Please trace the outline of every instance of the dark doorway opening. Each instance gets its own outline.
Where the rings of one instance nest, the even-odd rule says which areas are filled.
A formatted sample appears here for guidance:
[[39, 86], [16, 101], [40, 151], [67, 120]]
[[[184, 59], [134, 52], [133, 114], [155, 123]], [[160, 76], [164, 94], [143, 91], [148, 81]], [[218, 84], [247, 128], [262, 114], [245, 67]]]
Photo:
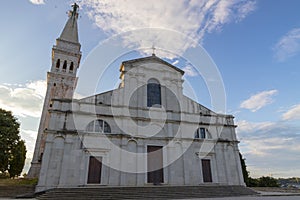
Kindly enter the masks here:
[[99, 184], [101, 183], [101, 179], [102, 161], [102, 157], [98, 157], [90, 156], [89, 161], [88, 179], [87, 182], [89, 184]]
[[209, 159], [203, 159], [201, 160], [202, 164], [202, 168], [203, 180], [205, 182], [212, 182], [211, 164]]
[[162, 146], [147, 146], [147, 181], [148, 183], [152, 183], [155, 185], [159, 185], [159, 184], [164, 182], [163, 173], [163, 157]]

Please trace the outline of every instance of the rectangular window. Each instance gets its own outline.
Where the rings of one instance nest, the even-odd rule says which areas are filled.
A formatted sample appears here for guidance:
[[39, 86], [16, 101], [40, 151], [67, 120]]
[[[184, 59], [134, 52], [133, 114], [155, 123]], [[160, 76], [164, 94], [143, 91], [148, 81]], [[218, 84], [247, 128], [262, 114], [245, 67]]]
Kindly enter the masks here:
[[196, 132], [195, 131], [195, 135], [194, 138], [199, 139], [199, 138], [202, 139], [206, 139], [207, 138], [206, 133], [206, 129], [204, 128], [198, 128]]
[[161, 104], [161, 89], [160, 84], [152, 83], [148, 83], [147, 86], [147, 106], [150, 107], [154, 106], [155, 104], [158, 108]]
[[200, 133], [201, 139], [205, 139], [206, 137], [205, 128], [200, 128]]

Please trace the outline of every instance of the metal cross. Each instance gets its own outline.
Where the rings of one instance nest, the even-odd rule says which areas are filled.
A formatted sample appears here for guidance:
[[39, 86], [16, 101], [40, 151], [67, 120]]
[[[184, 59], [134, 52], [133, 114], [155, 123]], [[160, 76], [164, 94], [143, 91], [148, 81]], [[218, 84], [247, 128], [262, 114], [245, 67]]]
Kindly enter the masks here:
[[152, 48], [153, 52], [152, 53], [153, 57], [155, 55], [155, 51], [156, 49], [153, 44]]

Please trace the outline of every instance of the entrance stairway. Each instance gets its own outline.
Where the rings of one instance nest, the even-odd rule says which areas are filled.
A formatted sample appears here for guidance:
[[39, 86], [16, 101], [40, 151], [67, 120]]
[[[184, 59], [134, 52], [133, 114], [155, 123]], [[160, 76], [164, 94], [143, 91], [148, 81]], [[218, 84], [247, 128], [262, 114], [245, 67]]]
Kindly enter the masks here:
[[46, 191], [46, 192], [37, 196], [36, 198], [42, 200], [52, 199], [63, 200], [85, 200], [89, 199], [94, 200], [105, 200], [109, 199], [113, 200], [122, 199], [149, 199], [153, 200], [162, 199], [175, 199], [198, 198], [221, 197], [239, 196], [243, 196], [256, 195], [256, 192], [246, 187], [242, 186], [224, 186], [206, 185], [204, 186], [156, 186], [134, 187], [89, 187], [67, 188], [58, 188]]

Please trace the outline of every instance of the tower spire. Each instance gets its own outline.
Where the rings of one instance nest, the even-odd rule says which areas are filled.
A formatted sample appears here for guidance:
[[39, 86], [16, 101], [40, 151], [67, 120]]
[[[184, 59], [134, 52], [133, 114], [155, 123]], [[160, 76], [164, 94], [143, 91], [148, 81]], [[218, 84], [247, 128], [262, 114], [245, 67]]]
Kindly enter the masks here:
[[79, 5], [75, 3], [72, 5], [73, 9], [74, 10], [70, 10], [69, 13], [69, 18], [59, 38], [59, 39], [75, 43], [79, 43], [78, 34], [78, 28], [77, 24], [78, 14]]
[[40, 174], [40, 170], [44, 151], [46, 142], [47, 131], [50, 130], [50, 126], [49, 122], [50, 118], [50, 111], [52, 107], [52, 99], [72, 99], [78, 78], [77, 78], [76, 74], [80, 64], [81, 56], [81, 52], [80, 50], [81, 46], [78, 39], [78, 29], [77, 25], [78, 11], [79, 6], [76, 3], [72, 6], [73, 10], [69, 12], [69, 18], [60, 36], [56, 41], [56, 45], [53, 46], [52, 51], [52, 65], [50, 70], [47, 74], [47, 90], [46, 95], [44, 100], [44, 104], [37, 136], [34, 153], [30, 169], [28, 173], [28, 177], [36, 177]]

